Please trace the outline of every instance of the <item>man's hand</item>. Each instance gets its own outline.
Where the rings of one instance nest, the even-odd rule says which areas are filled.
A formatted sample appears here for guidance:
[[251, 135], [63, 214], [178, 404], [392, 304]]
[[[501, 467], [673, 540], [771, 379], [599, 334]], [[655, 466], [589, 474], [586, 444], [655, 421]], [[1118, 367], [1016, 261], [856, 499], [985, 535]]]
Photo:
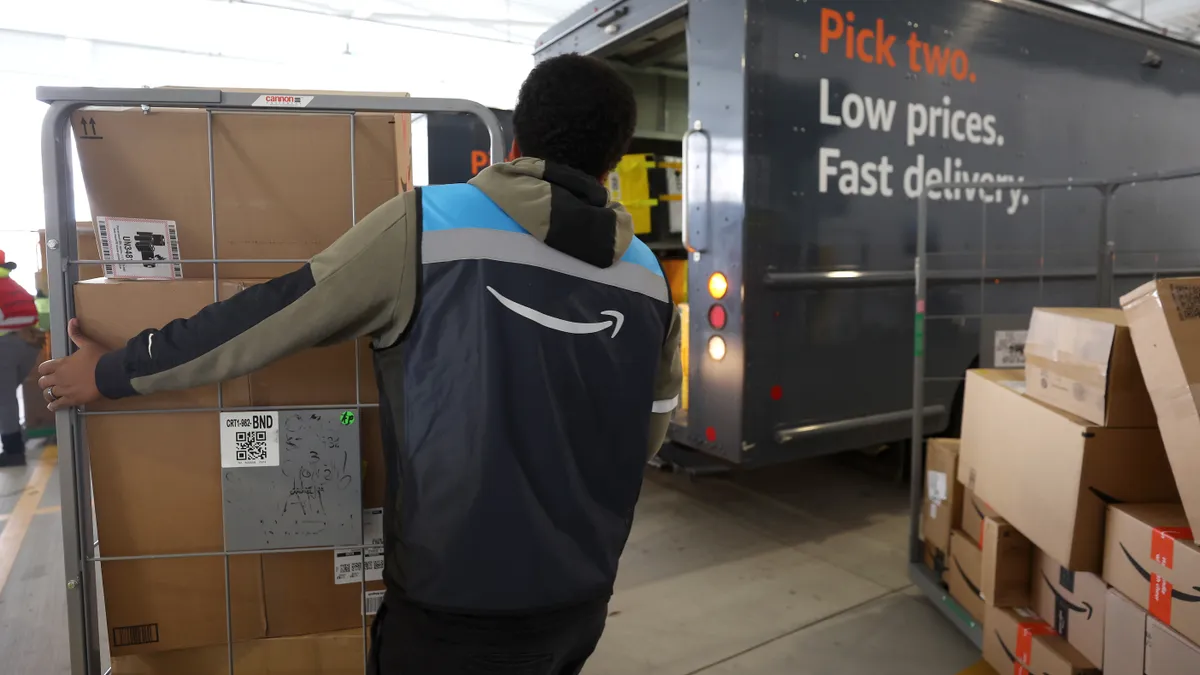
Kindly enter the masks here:
[[77, 319], [72, 319], [68, 326], [68, 335], [79, 350], [69, 356], [44, 362], [39, 366], [38, 371], [41, 377], [38, 382], [50, 411], [82, 405], [98, 400], [101, 396], [96, 384], [95, 373], [97, 364], [107, 350], [84, 335]]

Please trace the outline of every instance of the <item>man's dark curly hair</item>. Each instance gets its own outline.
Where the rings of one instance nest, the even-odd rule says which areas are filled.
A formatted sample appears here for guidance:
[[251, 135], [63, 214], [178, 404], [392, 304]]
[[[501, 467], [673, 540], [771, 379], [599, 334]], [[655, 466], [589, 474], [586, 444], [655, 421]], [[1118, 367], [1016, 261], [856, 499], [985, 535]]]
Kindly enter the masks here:
[[522, 84], [513, 117], [514, 135], [521, 154], [565, 165], [599, 178], [614, 168], [628, 148], [636, 127], [637, 109], [633, 90], [611, 66], [596, 58], [575, 54], [566, 54], [549, 59], [537, 65]]

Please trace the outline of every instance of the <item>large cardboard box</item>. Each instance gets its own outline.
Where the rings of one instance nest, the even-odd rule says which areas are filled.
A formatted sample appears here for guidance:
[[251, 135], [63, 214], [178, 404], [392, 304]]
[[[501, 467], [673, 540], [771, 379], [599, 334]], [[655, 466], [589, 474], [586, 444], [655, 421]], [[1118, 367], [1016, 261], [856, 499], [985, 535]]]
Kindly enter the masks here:
[[[359, 629], [296, 637], [262, 639], [233, 645], [234, 671], [239, 675], [363, 675], [364, 641], [363, 630]], [[112, 664], [112, 675], [228, 675], [228, 648], [224, 645], [163, 652], [145, 655], [114, 657]]]
[[[217, 259], [283, 259], [306, 260], [324, 249], [360, 219], [398, 193], [408, 166], [399, 166], [410, 155], [409, 148], [396, 146], [409, 140], [406, 115], [364, 113], [353, 116], [333, 114], [215, 114], [211, 115], [212, 185], [210, 190], [209, 116], [203, 110], [84, 109], [73, 116], [80, 164], [93, 215], [175, 220], [183, 259], [213, 259], [214, 202]], [[299, 267], [299, 263], [221, 263], [218, 271], [221, 278], [272, 278]], [[183, 265], [184, 277], [213, 277], [213, 266], [205, 262]], [[83, 119], [87, 120], [88, 133], [81, 133]], [[354, 174], [351, 178], [352, 136]]]
[[1053, 627], [1040, 619], [1030, 610], [990, 607], [984, 624], [983, 655], [988, 664], [1001, 673], [1036, 673], [1040, 675], [1098, 675], [1100, 671], [1063, 638], [1056, 633]]
[[1192, 530], [1188, 527], [1182, 506], [1175, 504], [1126, 504], [1109, 506], [1103, 579], [1114, 588], [1146, 608], [1153, 617], [1170, 626], [1193, 641], [1200, 641], [1200, 548], [1192, 540]]
[[993, 507], [1038, 547], [1073, 570], [1098, 572], [1102, 567], [1105, 505], [1111, 502], [1172, 501], [1178, 494], [1157, 430], [1099, 427], [1081, 418], [1028, 397], [1023, 392], [1025, 384], [1019, 373], [999, 370], [970, 370], [966, 382], [962, 440], [959, 462], [959, 477], [967, 487]]
[[1113, 427], [1155, 427], [1156, 417], [1137, 360], [1125, 315], [1121, 310], [1106, 308], [1034, 308], [1025, 348], [1027, 393], [1037, 399], [1074, 414], [1094, 424]]
[[980, 498], [971, 490], [963, 487], [963, 500], [960, 517], [961, 529], [976, 545], [981, 546], [984, 536], [984, 526], [987, 518], [999, 519], [1001, 515]]
[[1031, 608], [1051, 625], [1097, 667], [1107, 669], [1104, 661], [1105, 627], [1108, 586], [1100, 577], [1092, 573], [1071, 571], [1040, 550], [1035, 550], [1031, 588]]
[[1129, 321], [1133, 342], [1157, 416], [1158, 423], [1189, 521], [1195, 528], [1200, 526], [1200, 401], [1192, 391], [1200, 380], [1200, 312], [1200, 278], [1162, 279], [1146, 284], [1121, 298], [1121, 302]]
[[1115, 590], [1109, 589], [1106, 596], [1104, 630], [1104, 649], [1103, 670], [1106, 675], [1145, 675], [1144, 665], [1145, 661], [1147, 615], [1144, 609]]
[[981, 595], [980, 586], [982, 575], [982, 550], [959, 530], [952, 533], [950, 548], [950, 557], [948, 565], [949, 585], [949, 593], [975, 621], [983, 621], [987, 604]]
[[[220, 552], [223, 548], [221, 483], [216, 385], [94, 405], [92, 411], [128, 413], [89, 416], [86, 424], [102, 553], [107, 556]], [[104, 562], [106, 608], [111, 626], [130, 630], [110, 636], [116, 655], [219, 644], [225, 642], [224, 569], [219, 556], [175, 561]], [[242, 570], [233, 578], [235, 640], [350, 628], [361, 625], [360, 584], [334, 584], [335, 554], [330, 551], [235, 557], [230, 560]], [[103, 345], [116, 348], [143, 330], [194, 314], [213, 300], [214, 284], [208, 280], [149, 282], [98, 279], [76, 285], [76, 310], [86, 331]], [[224, 406], [354, 405], [354, 343], [299, 352], [264, 369], [222, 384]], [[362, 409], [366, 506], [383, 506], [384, 472], [377, 408]], [[363, 403], [378, 401], [367, 348], [360, 345], [359, 364]], [[255, 282], [221, 281], [215, 291], [224, 300]], [[196, 412], [137, 413], [133, 410], [200, 409]], [[140, 636], [145, 642], [132, 645], [130, 636]], [[381, 589], [376, 581], [367, 590]]]
[[944, 553], [948, 551], [951, 532], [960, 526], [961, 513], [962, 485], [957, 481], [958, 439], [929, 439], [926, 444], [926, 487], [922, 519], [923, 538], [936, 549]]
[[[216, 413], [193, 413], [110, 415], [88, 417], [86, 425], [100, 553], [105, 556], [130, 556], [160, 554], [200, 554], [221, 552], [223, 544], [218, 418]], [[203, 557], [104, 562], [101, 566], [105, 589], [104, 597], [112, 654], [121, 655], [226, 643], [225, 570], [221, 556]], [[266, 636], [261, 561], [257, 555], [241, 555], [230, 558], [230, 593], [235, 641]]]
[[1003, 607], [1026, 607], [1029, 603], [1030, 577], [1033, 548], [1029, 540], [1010, 524], [1000, 519], [989, 518], [985, 521], [980, 582], [980, 594], [988, 605]]

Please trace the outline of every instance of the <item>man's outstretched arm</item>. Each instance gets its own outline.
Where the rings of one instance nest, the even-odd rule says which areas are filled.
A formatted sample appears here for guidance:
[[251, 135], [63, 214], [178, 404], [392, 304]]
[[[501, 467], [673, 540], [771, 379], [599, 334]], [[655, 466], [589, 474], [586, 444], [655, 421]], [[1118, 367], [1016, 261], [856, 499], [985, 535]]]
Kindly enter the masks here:
[[397, 338], [409, 320], [415, 296], [417, 270], [410, 264], [419, 241], [414, 234], [416, 203], [411, 192], [385, 203], [299, 270], [249, 288], [226, 301], [210, 305], [191, 318], [175, 320], [160, 329], [146, 330], [129, 341], [123, 348], [108, 352], [85, 336], [86, 327], [73, 320], [70, 335], [80, 350], [66, 358], [43, 363], [39, 384], [54, 409], [87, 403], [99, 397], [116, 398], [189, 388], [241, 376], [299, 350], [372, 334], [388, 345]]

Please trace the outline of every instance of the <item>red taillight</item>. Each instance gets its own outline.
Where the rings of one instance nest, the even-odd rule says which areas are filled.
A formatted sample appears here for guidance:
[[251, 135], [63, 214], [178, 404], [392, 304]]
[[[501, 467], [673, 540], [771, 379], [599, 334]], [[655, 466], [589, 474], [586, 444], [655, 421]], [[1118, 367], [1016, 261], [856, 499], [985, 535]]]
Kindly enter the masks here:
[[718, 304], [713, 304], [708, 311], [708, 319], [711, 326], [715, 329], [721, 330], [725, 327], [727, 320], [727, 314], [725, 308]]
[[781, 400], [783, 393], [782, 386], [776, 385], [771, 387], [770, 392], [770, 399], [777, 401]]
[[717, 437], [716, 431], [714, 427], [708, 427], [705, 431], [705, 435], [707, 440], [711, 443], [716, 441]]

